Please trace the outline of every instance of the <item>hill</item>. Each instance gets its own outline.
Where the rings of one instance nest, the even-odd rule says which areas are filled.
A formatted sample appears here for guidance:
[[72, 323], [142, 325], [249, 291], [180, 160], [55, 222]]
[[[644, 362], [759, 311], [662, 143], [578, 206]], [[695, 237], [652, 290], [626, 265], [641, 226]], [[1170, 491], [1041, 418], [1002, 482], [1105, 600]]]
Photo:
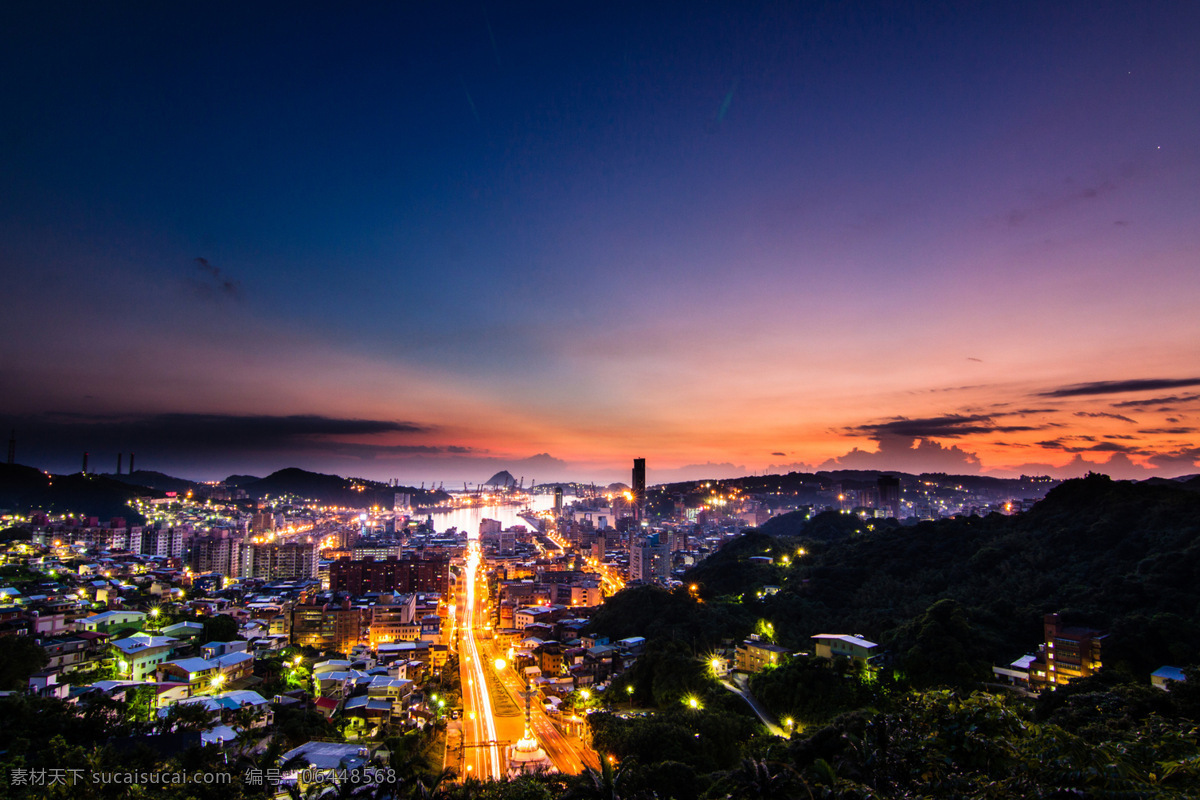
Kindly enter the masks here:
[[105, 477], [136, 487], [143, 487], [163, 492], [173, 491], [181, 494], [198, 488], [201, 484], [184, 479], [174, 477], [160, 472], [145, 470], [139, 470], [132, 473], [121, 475], [106, 474]]
[[[1185, 487], [1112, 481], [1103, 475], [1061, 483], [1025, 515], [960, 518], [921, 523], [908, 528], [844, 518], [844, 524], [820, 515], [800, 526], [782, 518], [748, 536], [753, 547], [738, 547], [739, 538], [688, 574], [706, 596], [742, 594], [753, 612], [773, 621], [783, 644], [798, 649], [809, 646], [808, 636], [821, 632], [859, 632], [903, 655], [914, 643], [923, 614], [939, 600], [950, 599], [962, 608], [980, 654], [998, 663], [1034, 647], [1041, 637], [1041, 616], [1058, 610], [1067, 622], [1111, 630], [1107, 663], [1142, 676], [1165, 663], [1184, 664], [1200, 661], [1200, 496]], [[758, 601], [756, 590], [769, 583], [783, 587], [779, 593]], [[747, 563], [750, 555], [772, 554], [775, 564]]]
[[502, 470], [494, 475], [482, 485], [488, 487], [508, 489], [517, 486], [517, 480], [511, 473], [506, 470]]
[[0, 464], [0, 507], [23, 513], [42, 511], [52, 514], [76, 513], [99, 517], [104, 520], [114, 517], [123, 517], [132, 524], [139, 524], [145, 520], [128, 504], [136, 497], [161, 497], [161, 492], [132, 486], [105, 476], [76, 474], [63, 476], [52, 476], [33, 468], [21, 465]]
[[411, 494], [414, 505], [433, 505], [449, 500], [449, 495], [442, 491], [390, 486], [384, 483], [311, 472], [296, 468], [286, 468], [261, 479], [246, 482], [240, 485], [252, 499], [261, 499], [268, 496], [275, 498], [291, 496], [306, 500], [313, 500], [327, 504], [353, 508], [392, 507], [396, 493]]

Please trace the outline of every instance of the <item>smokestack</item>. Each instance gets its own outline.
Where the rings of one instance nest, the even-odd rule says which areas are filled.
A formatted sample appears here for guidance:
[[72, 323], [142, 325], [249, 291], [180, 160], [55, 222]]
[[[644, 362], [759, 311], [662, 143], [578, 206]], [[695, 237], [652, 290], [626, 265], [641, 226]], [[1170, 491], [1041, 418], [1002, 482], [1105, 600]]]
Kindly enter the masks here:
[[8, 446], [7, 463], [11, 465], [15, 463], [15, 448], [16, 444], [15, 435], [15, 427], [11, 432]]
[[123, 453], [118, 453], [116, 472], [116, 476], [120, 476], [122, 471]]
[[85, 475], [87, 474], [88, 466], [88, 452], [83, 453], [82, 470], [82, 474]]
[[134, 458], [135, 454], [131, 452], [130, 456], [129, 467], [129, 474], [132, 474], [134, 471]]

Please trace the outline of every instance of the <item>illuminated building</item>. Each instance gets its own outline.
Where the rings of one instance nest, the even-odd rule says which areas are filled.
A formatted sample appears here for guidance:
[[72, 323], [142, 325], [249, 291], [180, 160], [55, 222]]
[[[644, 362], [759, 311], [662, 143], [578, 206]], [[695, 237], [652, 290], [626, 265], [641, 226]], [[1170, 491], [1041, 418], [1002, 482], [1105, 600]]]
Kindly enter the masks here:
[[291, 644], [298, 646], [310, 646], [320, 650], [347, 653], [361, 641], [367, 611], [352, 606], [347, 598], [341, 604], [327, 603], [302, 604], [294, 606], [291, 612]]
[[412, 594], [400, 595], [386, 594], [380, 597], [379, 603], [372, 607], [369, 631], [370, 644], [373, 648], [381, 644], [403, 641], [415, 641], [421, 638], [421, 625], [416, 619], [416, 595]]
[[244, 544], [241, 568], [242, 577], [263, 578], [274, 580], [290, 580], [306, 578], [315, 578], [317, 574], [318, 558], [315, 544], [310, 542], [294, 542], [284, 544], [274, 543]]
[[1029, 663], [1029, 680], [1033, 685], [1042, 684], [1051, 685], [1064, 684], [1076, 678], [1090, 676], [1102, 668], [1102, 644], [1107, 635], [1102, 631], [1081, 627], [1062, 628], [1057, 612], [1044, 616], [1044, 629], [1045, 641], [1038, 656]]
[[632, 488], [634, 510], [636, 519], [640, 522], [644, 517], [646, 493], [646, 463], [644, 458], [635, 458], [633, 463], [632, 478], [631, 484]]
[[778, 665], [788, 658], [790, 654], [786, 649], [759, 639], [755, 634], [736, 647], [735, 656], [736, 669], [751, 673], [756, 673], [767, 667], [772, 667]]
[[360, 560], [339, 559], [330, 564], [330, 589], [358, 596], [371, 592], [432, 593], [447, 594], [449, 584], [449, 559], [445, 557], [405, 558], [389, 557], [381, 561], [370, 558]]
[[155, 673], [158, 665], [169, 660], [180, 640], [165, 636], [156, 636], [140, 632], [129, 637], [111, 641], [117, 678], [121, 680], [143, 681]]
[[841, 657], [863, 664], [871, 664], [882, 656], [877, 644], [855, 635], [835, 634], [818, 634], [810, 638], [814, 640], [816, 656], [830, 660]]
[[215, 534], [193, 537], [189, 546], [189, 564], [194, 573], [200, 574], [212, 572], [227, 576], [236, 576], [242, 573], [241, 559], [246, 550], [242, 546], [243, 538], [230, 536], [227, 530]]
[[[188, 527], [165, 527], [161, 528], [143, 528], [140, 537], [140, 548], [136, 551], [141, 554], [179, 558], [183, 557], [185, 535], [190, 535], [192, 530]], [[134, 542], [130, 540], [130, 549], [133, 550]]]
[[877, 487], [880, 507], [886, 510], [889, 516], [899, 519], [902, 518], [901, 493], [900, 479], [896, 477], [884, 475], [877, 478]]
[[654, 582], [666, 583], [670, 579], [671, 552], [666, 544], [660, 544], [659, 534], [651, 534], [632, 543], [629, 552], [629, 577], [631, 581]]

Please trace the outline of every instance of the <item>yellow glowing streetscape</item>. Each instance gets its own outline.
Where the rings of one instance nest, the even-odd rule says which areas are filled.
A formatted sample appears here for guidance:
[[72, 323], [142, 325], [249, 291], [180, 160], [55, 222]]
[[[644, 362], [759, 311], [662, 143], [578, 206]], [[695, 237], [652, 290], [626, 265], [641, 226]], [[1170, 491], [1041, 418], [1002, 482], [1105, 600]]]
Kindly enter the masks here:
[[470, 693], [475, 712], [469, 720], [473, 728], [473, 737], [476, 742], [488, 742], [485, 757], [481, 759], [481, 771], [486, 770], [488, 774], [476, 777], [499, 780], [502, 776], [499, 750], [491, 700], [476, 640], [476, 591], [481, 557], [478, 539], [472, 539], [468, 545], [465, 567], [466, 598], [462, 625], [465, 662], [471, 674], [466, 690]]

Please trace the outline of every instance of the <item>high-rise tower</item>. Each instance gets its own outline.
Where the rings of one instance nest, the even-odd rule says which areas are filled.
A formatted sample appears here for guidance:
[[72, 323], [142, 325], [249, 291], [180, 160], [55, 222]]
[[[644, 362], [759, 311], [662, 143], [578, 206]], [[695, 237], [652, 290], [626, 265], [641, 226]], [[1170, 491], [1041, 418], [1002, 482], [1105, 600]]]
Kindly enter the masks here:
[[633, 462], [632, 477], [632, 489], [635, 517], [640, 523], [643, 519], [645, 514], [646, 482], [646, 463], [644, 458], [635, 458]]

